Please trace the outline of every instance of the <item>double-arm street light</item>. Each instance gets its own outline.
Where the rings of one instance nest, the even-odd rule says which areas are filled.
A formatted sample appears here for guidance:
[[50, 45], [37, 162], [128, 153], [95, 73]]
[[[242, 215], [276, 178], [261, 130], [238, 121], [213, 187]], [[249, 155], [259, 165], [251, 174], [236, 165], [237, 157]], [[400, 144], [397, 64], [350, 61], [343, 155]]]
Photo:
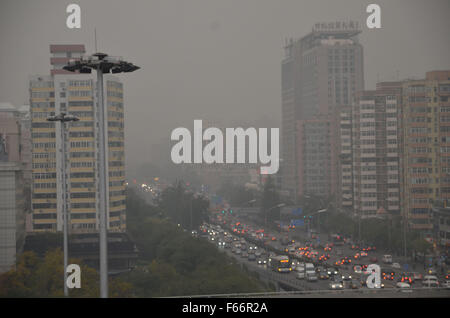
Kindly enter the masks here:
[[62, 194], [62, 207], [63, 229], [63, 236], [64, 270], [64, 296], [68, 297], [67, 277], [68, 255], [68, 222], [69, 216], [67, 202], [68, 197], [67, 184], [67, 179], [66, 164], [67, 160], [66, 155], [66, 128], [65, 123], [72, 121], [77, 121], [80, 119], [71, 115], [67, 115], [63, 111], [59, 115], [55, 116], [51, 116], [47, 118], [47, 121], [54, 122], [59, 121], [61, 125], [61, 141], [62, 145], [61, 150], [61, 172]]
[[90, 56], [83, 57], [78, 60], [70, 60], [68, 64], [62, 68], [70, 72], [89, 73], [93, 70], [97, 71], [98, 112], [98, 120], [99, 128], [98, 132], [99, 154], [98, 168], [99, 174], [99, 219], [100, 271], [100, 297], [104, 298], [108, 298], [108, 270], [107, 247], [107, 221], [108, 201], [107, 203], [108, 175], [106, 158], [107, 126], [107, 112], [104, 104], [103, 87], [103, 73], [112, 73], [133, 72], [140, 68], [131, 63], [123, 61], [121, 58], [108, 56], [106, 53], [97, 53]]

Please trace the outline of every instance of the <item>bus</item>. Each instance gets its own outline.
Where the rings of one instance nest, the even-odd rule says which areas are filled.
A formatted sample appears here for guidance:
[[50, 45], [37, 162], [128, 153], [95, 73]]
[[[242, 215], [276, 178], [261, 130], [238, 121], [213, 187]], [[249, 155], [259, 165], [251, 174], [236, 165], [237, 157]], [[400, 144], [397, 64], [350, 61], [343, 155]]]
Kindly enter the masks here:
[[281, 256], [277, 256], [271, 259], [271, 262], [270, 262], [272, 270], [276, 272], [284, 273], [288, 273], [292, 271], [291, 262], [288, 256], [283, 255]]

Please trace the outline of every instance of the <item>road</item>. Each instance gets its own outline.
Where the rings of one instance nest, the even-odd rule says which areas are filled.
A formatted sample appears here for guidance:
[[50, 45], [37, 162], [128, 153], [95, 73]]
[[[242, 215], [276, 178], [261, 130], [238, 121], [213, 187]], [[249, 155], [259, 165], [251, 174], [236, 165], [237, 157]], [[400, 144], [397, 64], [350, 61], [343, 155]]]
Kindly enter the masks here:
[[[309, 282], [302, 279], [297, 279], [297, 273], [294, 271], [287, 273], [277, 273], [273, 271], [265, 265], [259, 265], [254, 261], [250, 261], [240, 255], [233, 254], [230, 248], [220, 247], [221, 250], [237, 260], [240, 264], [244, 265], [251, 271], [258, 273], [261, 280], [277, 284], [277, 290], [300, 291], [308, 291], [307, 295], [335, 295], [338, 297], [372, 297], [375, 292], [378, 296], [376, 297], [430, 297], [438, 293], [439, 296], [450, 297], [449, 291], [444, 289], [424, 288], [418, 280], [412, 285], [411, 292], [401, 292], [396, 286], [398, 276], [393, 280], [382, 280], [384, 288], [373, 291], [365, 287], [355, 290], [348, 289], [348, 282], [344, 282], [345, 289], [341, 291], [334, 291], [330, 290], [330, 280], [327, 279], [314, 282]], [[363, 280], [360, 273], [354, 273], [353, 264], [370, 264], [370, 258], [375, 257], [381, 260], [383, 253], [382, 251], [372, 251], [368, 252], [368, 256], [355, 260], [354, 255], [360, 250], [352, 250], [350, 245], [345, 244], [342, 246], [334, 246], [331, 251], [325, 252], [318, 246], [314, 247], [320, 254], [325, 253], [330, 253], [330, 258], [326, 263], [330, 266], [345, 256], [352, 258], [352, 263], [348, 265], [342, 265], [338, 267], [340, 275], [350, 276], [357, 281]], [[276, 237], [276, 241], [269, 241], [264, 244], [262, 241], [257, 241], [246, 235], [239, 235], [239, 239], [246, 238], [247, 246], [256, 245], [269, 251], [276, 251], [277, 254], [286, 254], [284, 250], [286, 246], [280, 243], [280, 238], [286, 234], [280, 233], [272, 234]], [[306, 232], [299, 231], [291, 235], [290, 239], [295, 238], [296, 243], [304, 244], [313, 240], [306, 238]], [[395, 272], [397, 275], [406, 270], [394, 268], [389, 264], [380, 264], [382, 271], [389, 272]], [[236, 217], [228, 220], [227, 224], [235, 224], [240, 221]], [[325, 245], [328, 240], [328, 235], [321, 235], [320, 240]], [[232, 228], [222, 224], [223, 229], [232, 233]], [[252, 228], [258, 228], [256, 225], [245, 222]]]

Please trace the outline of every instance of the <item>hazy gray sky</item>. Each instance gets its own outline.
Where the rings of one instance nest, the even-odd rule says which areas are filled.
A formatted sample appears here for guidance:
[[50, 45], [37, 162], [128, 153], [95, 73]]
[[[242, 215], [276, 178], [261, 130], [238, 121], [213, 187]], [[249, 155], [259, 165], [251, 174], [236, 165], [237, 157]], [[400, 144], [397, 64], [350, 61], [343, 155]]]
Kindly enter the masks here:
[[[281, 104], [280, 79], [284, 39], [288, 37], [298, 38], [308, 33], [315, 22], [354, 20], [364, 24], [360, 40], [365, 49], [365, 80], [367, 89], [373, 89], [377, 80], [394, 80], [399, 72], [400, 77], [423, 77], [428, 70], [450, 69], [450, 1], [446, 0], [363, 0], [140, 0], [70, 0], [0, 0], [0, 102], [8, 101], [17, 105], [28, 103], [28, 76], [32, 74], [49, 74], [49, 44], [84, 43], [89, 53], [94, 52], [94, 28], [97, 28], [98, 49], [111, 55], [119, 55], [142, 67], [138, 72], [120, 75], [125, 85], [126, 154], [128, 165], [143, 162], [150, 157], [152, 144], [170, 136], [171, 130], [182, 125], [192, 129], [193, 119], [252, 120], [262, 118], [273, 118], [274, 126], [279, 125]], [[378, 3], [382, 8], [382, 29], [371, 30], [364, 27], [367, 15], [365, 8], [370, 3]], [[66, 28], [66, 5], [78, 2], [82, 11], [82, 28], [70, 30]]]

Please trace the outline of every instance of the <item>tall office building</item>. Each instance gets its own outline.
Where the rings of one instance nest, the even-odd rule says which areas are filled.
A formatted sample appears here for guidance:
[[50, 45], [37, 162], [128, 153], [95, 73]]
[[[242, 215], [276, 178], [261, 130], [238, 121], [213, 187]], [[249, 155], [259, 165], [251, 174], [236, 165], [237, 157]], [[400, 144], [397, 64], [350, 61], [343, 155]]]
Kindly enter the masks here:
[[384, 82], [377, 84], [376, 90], [358, 92], [354, 103], [352, 115], [352, 154], [353, 200], [353, 209], [356, 214], [362, 217], [374, 217], [387, 212], [392, 215], [400, 213], [401, 149], [401, 134], [402, 130], [401, 119], [401, 82]]
[[426, 78], [419, 80], [405, 80], [402, 85], [403, 99], [403, 134], [404, 138], [403, 147], [404, 160], [403, 167], [403, 188], [402, 195], [403, 208], [408, 220], [409, 227], [414, 230], [418, 230], [431, 235], [433, 227], [432, 212], [432, 204], [443, 200], [445, 205], [450, 198], [450, 70], [426, 72]]
[[[313, 194], [323, 196], [336, 195], [338, 185], [337, 158], [337, 148], [331, 148], [324, 153], [324, 145], [310, 146], [305, 145], [303, 140], [298, 139], [299, 135], [306, 136], [303, 132], [297, 132], [297, 127], [304, 127], [304, 123], [298, 121], [322, 120], [326, 118], [333, 130], [330, 129], [330, 136], [326, 138], [331, 146], [337, 144], [337, 129], [339, 121], [337, 117], [339, 109], [351, 105], [354, 93], [364, 88], [363, 64], [363, 48], [358, 39], [358, 35], [361, 31], [357, 22], [344, 22], [317, 23], [309, 34], [298, 40], [289, 40], [285, 46], [285, 57], [282, 62], [282, 153], [281, 160], [282, 185], [284, 190], [288, 191], [293, 198], [307, 194]], [[328, 158], [331, 165], [324, 167], [328, 171], [321, 171], [325, 162], [316, 162], [311, 160], [299, 162], [298, 155], [309, 157], [309, 151], [321, 153]], [[313, 179], [305, 179], [306, 175]]]
[[[50, 116], [64, 112], [79, 117], [79, 121], [66, 124], [67, 136], [67, 146], [66, 177], [69, 192], [68, 203], [70, 214], [69, 229], [73, 233], [97, 232], [99, 227], [99, 178], [98, 159], [99, 155], [98, 132], [98, 116], [96, 80], [89, 74], [73, 74], [60, 68], [71, 59], [80, 58], [84, 51], [84, 45], [50, 45], [52, 68], [50, 76], [32, 76], [30, 80], [30, 96], [32, 143], [32, 206], [34, 231], [61, 231], [63, 225], [62, 212], [62, 181], [61, 124], [45, 120]], [[113, 76], [105, 75], [104, 92], [108, 122], [107, 168], [109, 172], [109, 180], [107, 224], [110, 231], [125, 231], [126, 222], [125, 215], [124, 125], [123, 96], [123, 87], [121, 82]]]

